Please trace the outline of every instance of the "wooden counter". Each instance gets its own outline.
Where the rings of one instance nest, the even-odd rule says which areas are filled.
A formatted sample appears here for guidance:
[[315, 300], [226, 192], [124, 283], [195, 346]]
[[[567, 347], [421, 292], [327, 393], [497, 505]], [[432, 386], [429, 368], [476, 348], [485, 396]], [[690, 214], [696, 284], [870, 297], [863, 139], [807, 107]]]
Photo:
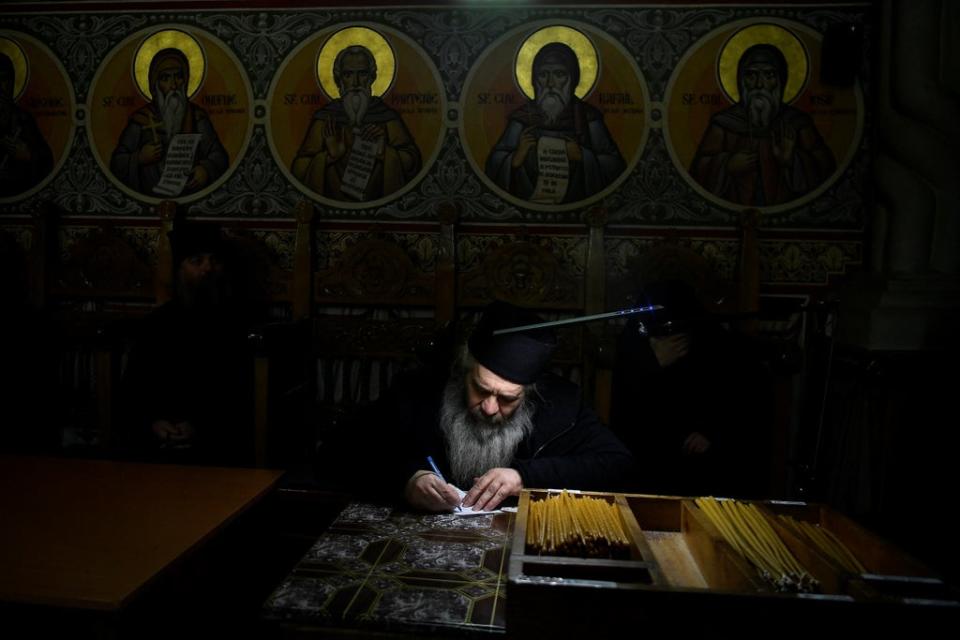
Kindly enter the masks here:
[[143, 588], [218, 533], [274, 487], [283, 472], [268, 470], [157, 465], [93, 460], [0, 456], [0, 602], [111, 612], [124, 608]]

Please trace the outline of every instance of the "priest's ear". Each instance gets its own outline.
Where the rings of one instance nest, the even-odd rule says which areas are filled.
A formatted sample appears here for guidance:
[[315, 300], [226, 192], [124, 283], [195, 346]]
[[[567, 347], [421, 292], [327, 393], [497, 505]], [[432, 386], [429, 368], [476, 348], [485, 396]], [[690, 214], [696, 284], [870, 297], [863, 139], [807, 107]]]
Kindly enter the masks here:
[[824, 34], [821, 54], [820, 77], [821, 82], [827, 85], [842, 87], [848, 87], [853, 85], [859, 72], [863, 45], [862, 26], [850, 23], [842, 23], [829, 26]]

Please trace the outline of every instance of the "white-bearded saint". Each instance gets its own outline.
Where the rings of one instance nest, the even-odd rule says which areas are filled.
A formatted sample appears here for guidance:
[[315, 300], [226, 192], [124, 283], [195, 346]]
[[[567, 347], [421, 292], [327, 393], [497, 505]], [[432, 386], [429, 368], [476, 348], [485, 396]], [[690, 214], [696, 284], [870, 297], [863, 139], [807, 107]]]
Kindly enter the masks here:
[[[336, 200], [353, 201], [371, 201], [388, 195], [402, 188], [420, 171], [422, 164], [419, 148], [399, 114], [371, 93], [377, 70], [374, 56], [364, 47], [356, 45], [343, 49], [334, 61], [334, 77], [341, 96], [315, 112], [310, 126], [292, 163], [291, 171], [298, 180], [316, 193]], [[363, 193], [344, 187], [344, 177], [351, 158], [351, 151], [357, 137], [377, 142], [377, 150]]]
[[810, 115], [782, 102], [787, 79], [787, 63], [779, 48], [768, 44], [758, 44], [749, 48], [740, 59], [737, 74], [740, 102], [714, 115], [701, 141], [690, 167], [691, 176], [708, 191], [728, 201], [751, 206], [770, 206], [792, 201], [808, 193], [824, 182], [837, 169], [834, 156], [821, 137]]
[[[189, 64], [184, 54], [178, 49], [162, 49], [152, 59], [148, 76], [153, 100], [130, 116], [111, 158], [110, 167], [113, 174], [130, 188], [147, 195], [156, 196], [153, 190], [163, 173], [164, 159], [170, 141], [177, 133], [200, 133], [201, 137], [195, 153], [193, 173], [182, 195], [201, 190], [222, 176], [229, 165], [229, 158], [206, 111], [187, 100], [186, 89], [189, 83]], [[176, 74], [178, 78], [177, 86], [164, 90], [160, 79], [163, 74]], [[150, 156], [149, 149], [158, 144], [160, 151], [159, 156]]]
[[511, 113], [507, 126], [486, 160], [485, 174], [502, 188], [517, 197], [528, 200], [535, 194], [540, 172], [536, 143], [542, 137], [555, 138], [567, 141], [569, 169], [569, 181], [559, 203], [577, 202], [601, 191], [622, 174], [626, 165], [615, 142], [604, 124], [603, 115], [598, 109], [580, 100], [574, 92], [580, 78], [579, 62], [575, 53], [566, 44], [555, 42], [543, 46], [535, 57], [532, 67], [535, 98]]

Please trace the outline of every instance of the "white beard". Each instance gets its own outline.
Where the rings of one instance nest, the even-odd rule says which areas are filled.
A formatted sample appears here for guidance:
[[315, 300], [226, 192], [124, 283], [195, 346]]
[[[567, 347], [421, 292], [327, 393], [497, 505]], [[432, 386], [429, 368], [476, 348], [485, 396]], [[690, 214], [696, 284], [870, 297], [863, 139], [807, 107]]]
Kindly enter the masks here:
[[185, 92], [183, 89], [172, 91], [165, 95], [158, 89], [156, 93], [157, 97], [157, 105], [162, 117], [165, 130], [170, 137], [180, 132], [187, 104]]
[[544, 115], [546, 124], [551, 125], [555, 124], [557, 120], [566, 107], [570, 100], [571, 94], [568, 80], [564, 87], [559, 91], [538, 86], [536, 94], [536, 101], [541, 111]]
[[532, 431], [533, 406], [525, 397], [510, 417], [497, 422], [488, 419], [481, 413], [474, 413], [466, 404], [466, 390], [461, 374], [456, 374], [445, 388], [440, 417], [440, 426], [446, 437], [447, 452], [454, 483], [465, 490], [474, 484], [474, 480], [492, 468], [505, 467], [511, 462], [520, 443]]
[[347, 116], [351, 124], [355, 126], [362, 124], [370, 103], [370, 93], [363, 89], [354, 89], [343, 93], [342, 99], [344, 108]]
[[748, 94], [746, 104], [749, 116], [751, 126], [757, 128], [764, 129], [768, 128], [774, 116], [779, 109], [779, 99], [770, 92], [763, 89], [756, 89]]

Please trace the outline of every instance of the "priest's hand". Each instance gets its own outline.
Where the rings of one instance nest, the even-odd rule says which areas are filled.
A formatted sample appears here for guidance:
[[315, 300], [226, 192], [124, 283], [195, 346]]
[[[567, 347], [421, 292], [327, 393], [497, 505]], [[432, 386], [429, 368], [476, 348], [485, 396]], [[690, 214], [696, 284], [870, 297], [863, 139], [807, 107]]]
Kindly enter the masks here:
[[506, 497], [519, 495], [523, 487], [522, 478], [516, 470], [511, 468], [493, 468], [475, 480], [473, 487], [469, 490], [464, 498], [462, 507], [471, 508], [476, 511], [495, 510]]
[[663, 337], [650, 336], [649, 342], [652, 350], [661, 368], [665, 368], [670, 366], [684, 357], [688, 354], [690, 346], [690, 340], [688, 335], [683, 333], [679, 333]]
[[324, 147], [326, 148], [330, 162], [336, 162], [346, 154], [347, 150], [342, 131], [340, 127], [331, 119], [324, 119], [322, 127], [322, 134], [324, 141]]
[[139, 165], [149, 165], [157, 163], [162, 159], [163, 151], [162, 145], [155, 143], [149, 143], [141, 147], [138, 156]]
[[710, 440], [700, 432], [691, 432], [685, 439], [682, 449], [684, 455], [698, 455], [706, 453], [709, 449], [711, 445]]
[[155, 420], [151, 426], [151, 430], [161, 442], [161, 444], [169, 446], [183, 446], [188, 445], [195, 435], [195, 431], [192, 425], [186, 421], [180, 422], [175, 424], [166, 420]]
[[408, 503], [415, 508], [431, 511], [449, 511], [460, 504], [459, 494], [453, 486], [446, 483], [433, 472], [422, 470], [414, 474], [407, 482], [404, 494]]
[[381, 126], [373, 124], [368, 124], [363, 126], [359, 134], [362, 139], [368, 141], [376, 141], [386, 137], [386, 130]]
[[206, 168], [201, 165], [194, 166], [190, 181], [186, 184], [186, 189], [191, 190], [196, 190], [205, 186], [209, 181], [209, 176]]
[[788, 166], [792, 165], [794, 157], [794, 152], [797, 141], [797, 133], [795, 129], [787, 125], [782, 120], [779, 129], [773, 131], [771, 148], [773, 156], [778, 163], [783, 166]]
[[537, 146], [537, 139], [533, 132], [532, 126], [522, 130], [518, 145], [513, 154], [511, 165], [513, 169], [519, 169], [524, 163], [528, 155]]

